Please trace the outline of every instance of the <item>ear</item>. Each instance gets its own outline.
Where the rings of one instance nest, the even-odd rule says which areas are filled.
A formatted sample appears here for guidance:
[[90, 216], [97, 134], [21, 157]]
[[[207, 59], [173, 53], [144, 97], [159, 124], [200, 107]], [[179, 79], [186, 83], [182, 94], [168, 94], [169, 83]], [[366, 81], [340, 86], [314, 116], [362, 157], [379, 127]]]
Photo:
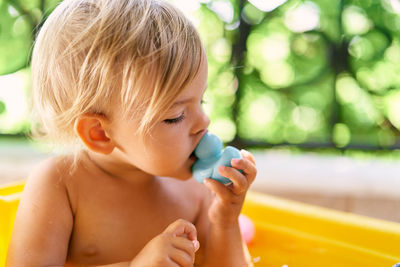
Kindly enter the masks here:
[[110, 124], [108, 120], [105, 116], [100, 114], [87, 113], [81, 115], [76, 119], [75, 124], [75, 131], [81, 140], [85, 145], [89, 149], [95, 152], [103, 154], [109, 154], [114, 150], [115, 146], [111, 138], [108, 137], [107, 133]]

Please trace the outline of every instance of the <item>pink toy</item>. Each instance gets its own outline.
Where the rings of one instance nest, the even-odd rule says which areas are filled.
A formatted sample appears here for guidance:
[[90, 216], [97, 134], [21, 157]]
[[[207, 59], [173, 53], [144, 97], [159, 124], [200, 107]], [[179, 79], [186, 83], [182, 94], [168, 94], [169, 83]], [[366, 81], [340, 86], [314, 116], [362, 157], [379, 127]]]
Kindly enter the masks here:
[[250, 244], [254, 237], [255, 233], [255, 228], [254, 224], [250, 218], [245, 215], [241, 214], [239, 217], [239, 224], [241, 232], [242, 237], [243, 239], [247, 245]]

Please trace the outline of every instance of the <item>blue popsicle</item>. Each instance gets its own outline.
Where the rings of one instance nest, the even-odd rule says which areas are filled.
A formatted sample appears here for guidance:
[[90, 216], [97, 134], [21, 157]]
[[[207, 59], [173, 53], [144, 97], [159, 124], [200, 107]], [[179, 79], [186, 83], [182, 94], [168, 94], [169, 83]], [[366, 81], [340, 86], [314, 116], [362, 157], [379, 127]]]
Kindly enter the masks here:
[[230, 161], [234, 158], [242, 158], [239, 150], [231, 146], [227, 146], [224, 150], [222, 147], [222, 141], [215, 135], [209, 132], [207, 132], [202, 138], [196, 148], [194, 152], [198, 159], [195, 163], [192, 168], [193, 176], [198, 182], [203, 183], [205, 178], [210, 178], [218, 181], [224, 184], [228, 184], [232, 182], [228, 178], [221, 176], [218, 172], [218, 166], [222, 165], [231, 167]]

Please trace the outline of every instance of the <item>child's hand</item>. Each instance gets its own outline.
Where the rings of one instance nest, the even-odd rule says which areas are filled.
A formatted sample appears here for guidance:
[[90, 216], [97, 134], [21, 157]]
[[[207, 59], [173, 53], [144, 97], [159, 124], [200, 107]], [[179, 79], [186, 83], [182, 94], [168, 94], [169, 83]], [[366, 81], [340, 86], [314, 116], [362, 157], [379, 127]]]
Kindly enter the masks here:
[[[228, 178], [232, 181], [232, 184], [228, 186], [223, 185], [223, 184], [211, 179], [205, 179], [204, 183], [209, 189], [215, 193], [215, 196], [209, 210], [209, 218], [211, 222], [221, 225], [232, 225], [232, 223], [237, 223], [246, 194], [249, 187], [256, 177], [257, 171], [254, 158], [252, 154], [245, 150], [241, 150], [242, 159], [232, 159], [231, 162], [232, 167], [220, 166], [218, 170], [221, 175]], [[242, 172], [238, 171], [242, 169]]]
[[193, 266], [195, 254], [199, 247], [199, 243], [197, 240], [197, 232], [195, 226], [191, 223], [183, 219], [179, 219], [171, 224], [160, 234], [151, 240], [132, 261], [130, 265], [132, 267], [184, 267]]

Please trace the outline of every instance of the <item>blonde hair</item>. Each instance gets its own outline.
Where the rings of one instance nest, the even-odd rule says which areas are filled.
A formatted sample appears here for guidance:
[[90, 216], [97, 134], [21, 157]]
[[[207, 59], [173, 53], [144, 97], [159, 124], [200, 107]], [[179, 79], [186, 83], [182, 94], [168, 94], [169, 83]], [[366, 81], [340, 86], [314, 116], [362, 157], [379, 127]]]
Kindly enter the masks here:
[[36, 39], [32, 58], [33, 108], [39, 118], [38, 126], [34, 132], [36, 137], [43, 137], [53, 143], [67, 145], [79, 143], [74, 131], [74, 122], [79, 115], [87, 113], [97, 113], [112, 118], [117, 110], [125, 112], [126, 118], [141, 117], [139, 132], [143, 134], [150, 130], [153, 122], [160, 118], [163, 111], [167, 110], [197, 73], [204, 55], [204, 51], [196, 29], [182, 13], [165, 1], [153, 0], [65, 0], [55, 9], [43, 25]]

